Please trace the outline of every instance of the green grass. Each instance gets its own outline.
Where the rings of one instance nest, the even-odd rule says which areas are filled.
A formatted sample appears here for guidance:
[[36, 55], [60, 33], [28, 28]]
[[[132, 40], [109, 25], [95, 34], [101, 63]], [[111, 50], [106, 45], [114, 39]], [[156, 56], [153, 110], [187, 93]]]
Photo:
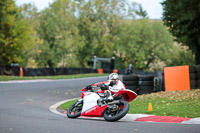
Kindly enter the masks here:
[[73, 101], [69, 101], [63, 104], [62, 104], [57, 108], [63, 110], [67, 110], [71, 105], [77, 101], [78, 100], [71, 100]]
[[[147, 114], [158, 115], [167, 116], [184, 117], [191, 118], [200, 117], [200, 89], [196, 89], [198, 90], [185, 91], [167, 92], [161, 92], [144, 95], [138, 96], [135, 100], [130, 103], [130, 109], [128, 113], [131, 114]], [[66, 110], [77, 100], [73, 100], [75, 101], [72, 101], [65, 103], [58, 107], [60, 109]], [[153, 111], [148, 111], [148, 104], [151, 103], [152, 103], [153, 109]]]
[[94, 73], [96, 74], [79, 74], [67, 75], [51, 76], [37, 76], [31, 77], [27, 76], [23, 77], [15, 76], [0, 76], [0, 81], [4, 81], [17, 80], [27, 80], [42, 79], [67, 79], [78, 78], [91, 77], [104, 76], [108, 76], [108, 74], [100, 74]]

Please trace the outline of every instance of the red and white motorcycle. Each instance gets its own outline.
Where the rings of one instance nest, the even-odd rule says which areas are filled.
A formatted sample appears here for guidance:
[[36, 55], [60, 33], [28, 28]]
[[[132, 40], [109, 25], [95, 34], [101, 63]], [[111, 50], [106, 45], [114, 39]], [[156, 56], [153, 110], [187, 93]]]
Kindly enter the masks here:
[[[81, 94], [81, 98], [83, 99], [80, 99], [72, 105], [71, 106], [67, 111], [67, 114], [68, 118], [76, 118], [80, 116], [100, 117], [105, 117], [103, 118], [107, 121], [116, 121], [120, 119], [126, 115], [128, 113], [129, 109], [129, 103], [137, 97], [137, 95], [136, 93], [132, 91], [127, 89], [123, 90], [119, 90], [117, 93], [113, 94], [113, 100], [109, 101], [104, 101], [104, 95], [102, 90], [93, 91], [95, 89], [87, 90], [84, 88], [83, 87]], [[95, 85], [98, 86], [98, 84]]]

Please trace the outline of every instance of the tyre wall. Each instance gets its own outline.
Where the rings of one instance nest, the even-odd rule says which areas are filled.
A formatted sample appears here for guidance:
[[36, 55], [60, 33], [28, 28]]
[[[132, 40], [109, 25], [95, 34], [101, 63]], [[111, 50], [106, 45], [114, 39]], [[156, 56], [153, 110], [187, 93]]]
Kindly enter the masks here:
[[[194, 66], [189, 66], [189, 70], [190, 80], [190, 89], [197, 89], [197, 74], [196, 67]], [[200, 74], [200, 69], [199, 72]], [[200, 77], [199, 78], [200, 80]]]
[[129, 89], [135, 92], [139, 95], [148, 94], [153, 92], [162, 91], [164, 90], [163, 86], [163, 82], [162, 77], [155, 77], [151, 75], [139, 75], [132, 74], [128, 75], [123, 75], [122, 78], [123, 82], [127, 89]]
[[138, 94], [139, 94], [138, 81], [138, 76], [136, 75], [130, 74], [132, 75], [123, 75], [122, 78], [123, 82], [127, 89], [129, 89], [137, 93]]
[[191, 89], [199, 89], [200, 87], [200, 65], [195, 65], [197, 66], [190, 66], [190, 85]]
[[147, 94], [151, 93], [155, 91], [154, 88], [154, 76], [139, 76], [139, 80], [138, 84], [139, 88], [139, 93], [140, 95]]

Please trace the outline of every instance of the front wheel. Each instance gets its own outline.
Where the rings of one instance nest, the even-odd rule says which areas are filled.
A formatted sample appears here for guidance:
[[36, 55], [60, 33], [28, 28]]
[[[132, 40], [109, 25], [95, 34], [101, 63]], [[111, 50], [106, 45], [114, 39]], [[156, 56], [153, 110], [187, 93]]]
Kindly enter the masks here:
[[128, 102], [124, 100], [119, 100], [121, 101], [117, 104], [112, 105], [115, 107], [113, 108], [109, 108], [109, 107], [105, 109], [104, 113], [103, 114], [104, 119], [107, 121], [116, 121], [120, 119], [125, 116], [128, 112], [129, 110], [129, 106]]
[[83, 105], [83, 100], [75, 102], [72, 106], [71, 104], [71, 107], [67, 110], [67, 114], [68, 118], [76, 118], [80, 116], [81, 114], [82, 109]]

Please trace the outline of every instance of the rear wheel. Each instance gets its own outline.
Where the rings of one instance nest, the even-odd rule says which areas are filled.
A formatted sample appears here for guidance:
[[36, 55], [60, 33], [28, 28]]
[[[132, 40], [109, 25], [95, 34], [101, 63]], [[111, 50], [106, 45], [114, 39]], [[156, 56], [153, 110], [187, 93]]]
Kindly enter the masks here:
[[82, 109], [83, 105], [83, 100], [75, 102], [72, 106], [71, 104], [71, 107], [67, 110], [67, 114], [68, 118], [76, 118], [80, 116], [81, 114]]
[[107, 107], [104, 112], [103, 115], [104, 119], [107, 121], [116, 121], [120, 119], [125, 116], [128, 112], [129, 110], [129, 106], [128, 102], [124, 100], [120, 100], [119, 104], [114, 104], [110, 106], [112, 107]]

